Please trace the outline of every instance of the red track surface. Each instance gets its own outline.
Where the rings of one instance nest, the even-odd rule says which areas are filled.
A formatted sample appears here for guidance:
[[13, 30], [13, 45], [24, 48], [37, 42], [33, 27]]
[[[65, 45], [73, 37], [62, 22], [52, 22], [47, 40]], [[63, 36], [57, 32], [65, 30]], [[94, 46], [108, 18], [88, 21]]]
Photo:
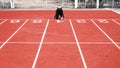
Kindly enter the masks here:
[[[55, 12], [55, 10], [48, 10], [50, 11], [44, 10], [12, 10], [8, 11], [6, 10], [2, 10], [4, 11], [0, 11], [0, 18], [3, 19], [12, 19], [10, 18], [15, 19], [13, 18], [17, 19], [16, 18], [24, 19], [22, 18], [26, 19], [24, 18], [29, 19], [27, 18], [33, 19], [38, 18], [49, 19], [53, 19]], [[88, 11], [84, 10], [71, 10], [73, 11], [69, 10], [65, 10], [64, 13], [65, 14], [65, 18], [74, 19], [80, 19], [78, 18], [85, 19], [90, 19], [90, 18], [94, 19], [98, 18], [99, 19], [119, 19], [120, 17], [120, 15], [115, 13], [115, 12], [108, 10], [86, 10]]]
[[4, 23], [5, 24], [0, 25], [0, 41], [2, 42], [6, 41], [6, 38], [7, 40], [9, 36], [10, 37], [11, 33], [12, 35], [14, 31], [18, 29], [18, 27], [24, 22], [22, 21], [19, 23], [12, 25], [14, 24], [9, 22], [11, 21], [9, 20]]
[[[27, 24], [25, 24], [25, 26], [18, 32], [16, 33], [18, 34], [15, 34], [14, 38], [13, 38], [9, 41], [14, 42], [40, 42], [40, 41], [42, 37], [43, 32], [46, 25], [46, 20], [42, 21], [42, 24], [41, 22], [39, 26], [39, 23], [33, 23], [33, 20], [29, 20]], [[16, 39], [17, 39], [17, 40], [16, 41]]]
[[[120, 59], [119, 61], [120, 55], [120, 48], [119, 50], [120, 44], [120, 15], [116, 13], [109, 10], [75, 10], [71, 11], [69, 10], [65, 10], [65, 14], [66, 20], [63, 22], [58, 23], [54, 20], [53, 19], [54, 15], [54, 11], [52, 10], [49, 11], [45, 10], [13, 10], [9, 11], [5, 10], [4, 11], [0, 11], [0, 59], [0, 68], [86, 68], [120, 68]], [[21, 22], [14, 23], [16, 22], [11, 23], [12, 20], [18, 20]], [[41, 22], [34, 22], [37, 20], [41, 20]]]

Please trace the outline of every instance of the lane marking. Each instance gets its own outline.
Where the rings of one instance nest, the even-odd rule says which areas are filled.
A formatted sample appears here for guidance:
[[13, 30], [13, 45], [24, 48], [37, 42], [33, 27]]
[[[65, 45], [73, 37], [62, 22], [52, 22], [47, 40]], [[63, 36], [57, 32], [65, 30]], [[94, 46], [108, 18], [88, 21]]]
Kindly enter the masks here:
[[35, 19], [34, 18], [33, 23], [41, 23], [43, 21], [40, 19]]
[[38, 48], [36, 56], [33, 63], [32, 68], [35, 68], [35, 66], [37, 62], [38, 57], [40, 53], [41, 48], [43, 43], [43, 41], [45, 37], [46, 32], [49, 24], [49, 18], [46, 25], [46, 26], [44, 30], [44, 32], [42, 38], [40, 42], [39, 48]]
[[73, 27], [71, 19], [69, 19], [72, 30], [75, 38], [78, 49], [83, 63], [84, 67], [85, 68], [87, 68], [87, 66], [82, 52], [80, 45], [78, 41], [78, 39], [75, 32], [74, 27]]
[[[106, 44], [110, 45], [108, 44], [114, 44], [111, 42], [77, 42], [80, 44], [103, 44], [108, 45]], [[40, 42], [7, 42], [7, 44], [40, 44]], [[76, 44], [76, 42], [43, 42], [43, 44]], [[0, 42], [0, 44], [3, 44], [5, 42]], [[120, 42], [115, 42], [118, 44], [120, 44]]]
[[111, 20], [120, 26], [120, 23], [117, 21], [113, 19]]
[[7, 21], [8, 20], [5, 20], [1, 22], [0, 25], [1, 25]]
[[4, 48], [2, 47], [5, 46], [6, 43], [18, 32], [28, 21], [29, 20], [26, 20], [14, 33], [1, 45], [0, 48], [0, 49]]
[[19, 23], [21, 21], [18, 19], [13, 19], [9, 22], [12, 23]]
[[55, 19], [56, 23], [62, 23], [66, 21], [64, 20], [56, 20]]
[[107, 23], [109, 22], [105, 19], [99, 19], [97, 20], [101, 23]]
[[77, 19], [76, 21], [79, 23], [85, 23], [87, 22], [83, 19]]
[[115, 41], [111, 38], [110, 37], [104, 30], [97, 25], [95, 21], [91, 19], [91, 20], [96, 27], [109, 39], [116, 47], [120, 50], [119, 44], [118, 46], [116, 42], [115, 44]]

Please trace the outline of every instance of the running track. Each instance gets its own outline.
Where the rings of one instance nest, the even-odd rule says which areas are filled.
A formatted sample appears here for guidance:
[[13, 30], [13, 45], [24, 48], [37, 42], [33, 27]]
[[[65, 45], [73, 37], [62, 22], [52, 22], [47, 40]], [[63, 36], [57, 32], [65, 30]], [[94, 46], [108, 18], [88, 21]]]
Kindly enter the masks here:
[[52, 10], [49, 11], [45, 10], [13, 10], [7, 11], [9, 10], [2, 10], [4, 11], [0, 11], [0, 68], [120, 68], [120, 15], [110, 10], [72, 10], [74, 11], [69, 10], [65, 10], [65, 15], [66, 19], [65, 20], [61, 22], [57, 22], [53, 19], [52, 19], [54, 15], [54, 11]]

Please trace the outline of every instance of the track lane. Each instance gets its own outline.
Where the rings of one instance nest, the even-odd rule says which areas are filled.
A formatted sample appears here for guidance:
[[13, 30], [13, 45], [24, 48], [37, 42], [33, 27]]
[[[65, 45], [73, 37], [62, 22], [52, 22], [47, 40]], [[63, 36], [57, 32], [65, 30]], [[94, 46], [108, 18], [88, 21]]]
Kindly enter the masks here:
[[[109, 22], [107, 23], [103, 23], [105, 22], [101, 23], [97, 20], [93, 20], [108, 34], [108, 37], [109, 35], [111, 39], [116, 42], [120, 42], [120, 25], [116, 24], [115, 22], [111, 20], [106, 20]], [[119, 46], [120, 48], [120, 45]]]
[[[51, 20], [47, 31], [45, 40], [43, 41], [52, 42], [75, 42], [73, 34], [71, 30], [70, 23], [69, 25], [69, 20], [67, 20], [64, 22], [57, 23], [55, 20]], [[66, 27], [66, 25], [67, 25], [67, 26]]]
[[[22, 44], [16, 43], [6, 43], [6, 44], [0, 51], [0, 55], [3, 55], [1, 56], [0, 57], [0, 61], [1, 59], [0, 64], [1, 64], [0, 67], [5, 68], [11, 67], [13, 68], [22, 67], [20, 68], [24, 68], [28, 67], [26, 68], [31, 68], [36, 54], [39, 44], [28, 44], [20, 43]], [[44, 31], [47, 20], [43, 21], [40, 23], [33, 23], [33, 20], [29, 20], [21, 29], [21, 30], [16, 33], [13, 37], [13, 38], [8, 41], [11, 42], [37, 42], [41, 43], [40, 42], [43, 32]]]
[[18, 32], [17, 33], [10, 41], [11, 42], [39, 42], [40, 41], [45, 27], [47, 20], [42, 20], [42, 22], [40, 23], [34, 23], [34, 20], [29, 20], [27, 24]]
[[[115, 49], [117, 48], [113, 45], [115, 44], [106, 44], [108, 43], [104, 44], [90, 44], [92, 43], [88, 44], [83, 44], [79, 43], [81, 47], [81, 49], [83, 53], [84, 57], [86, 61], [86, 63], [88, 67], [89, 68], [113, 68], [114, 66], [118, 68], [119, 68], [118, 62], [120, 62], [119, 60], [118, 60], [120, 56], [119, 53], [120, 55], [119, 49]], [[102, 41], [107, 42], [112, 42], [108, 39], [107, 38], [95, 25], [94, 25], [91, 20], [86, 20], [86, 23], [79, 23], [75, 21], [77, 20], [72, 20], [74, 28], [78, 38], [79, 42], [88, 42], [86, 41], [95, 42], [104, 42]], [[114, 58], [115, 57], [117, 58]]]
[[82, 44], [81, 47], [83, 49], [83, 53], [85, 57], [88, 67], [89, 68], [120, 68], [120, 64], [119, 61], [120, 63], [119, 57], [120, 59], [120, 52], [117, 48], [116, 50], [116, 47], [112, 47], [115, 45], [111, 44]]
[[46, 44], [48, 45], [43, 45], [41, 51], [40, 55], [39, 56], [38, 61], [36, 65], [36, 68], [83, 68], [82, 60], [81, 60], [78, 50], [77, 46], [73, 44], [65, 44], [67, 45], [61, 44], [56, 44], [58, 45], [54, 44], [50, 45], [52, 44]]
[[[81, 58], [76, 44], [51, 44], [53, 45], [49, 44], [43, 44], [42, 47], [40, 54], [35, 67], [40, 68], [83, 68], [83, 64]], [[45, 42], [65, 42], [70, 41], [75, 42], [74, 35], [73, 35], [71, 27], [69, 23], [69, 20], [65, 20], [67, 21], [60, 23], [55, 22], [57, 21], [51, 20], [45, 36], [44, 41]]]
[[0, 42], [5, 42], [5, 40], [7, 40], [18, 28], [22, 25], [25, 20], [22, 20], [18, 23], [13, 23], [9, 22], [12, 20], [7, 20], [4, 24], [0, 25]]
[[[89, 19], [90, 20], [85, 20], [85, 23], [81, 21], [81, 23], [77, 22], [77, 20], [72, 20], [73, 26], [77, 35], [79, 43], [80, 42], [110, 42], [108, 38], [107, 40], [107, 37], [98, 29], [96, 27], [93, 23], [92, 25], [92, 21]], [[102, 40], [101, 41], [101, 39], [102, 39]]]
[[31, 68], [32, 64], [33, 61], [36, 53], [36, 51], [38, 47], [38, 45], [36, 44], [6, 44], [6, 46], [2, 49], [0, 51], [0, 68], [10, 68], [8, 67], [13, 68]]

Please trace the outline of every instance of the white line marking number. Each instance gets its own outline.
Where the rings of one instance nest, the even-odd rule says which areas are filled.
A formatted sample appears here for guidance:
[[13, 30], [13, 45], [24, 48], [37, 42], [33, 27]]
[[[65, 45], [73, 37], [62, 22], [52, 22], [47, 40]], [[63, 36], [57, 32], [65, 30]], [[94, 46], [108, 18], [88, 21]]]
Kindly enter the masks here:
[[41, 23], [43, 21], [39, 19], [35, 19], [34, 21], [33, 19], [33, 23]]
[[17, 19], [12, 19], [14, 20], [10, 20], [10, 23], [19, 23], [21, 21]]
[[87, 22], [83, 19], [82, 19], [75, 20], [79, 23], [85, 23]]
[[99, 19], [97, 20], [101, 23], [107, 23], [109, 22], [105, 19]]

